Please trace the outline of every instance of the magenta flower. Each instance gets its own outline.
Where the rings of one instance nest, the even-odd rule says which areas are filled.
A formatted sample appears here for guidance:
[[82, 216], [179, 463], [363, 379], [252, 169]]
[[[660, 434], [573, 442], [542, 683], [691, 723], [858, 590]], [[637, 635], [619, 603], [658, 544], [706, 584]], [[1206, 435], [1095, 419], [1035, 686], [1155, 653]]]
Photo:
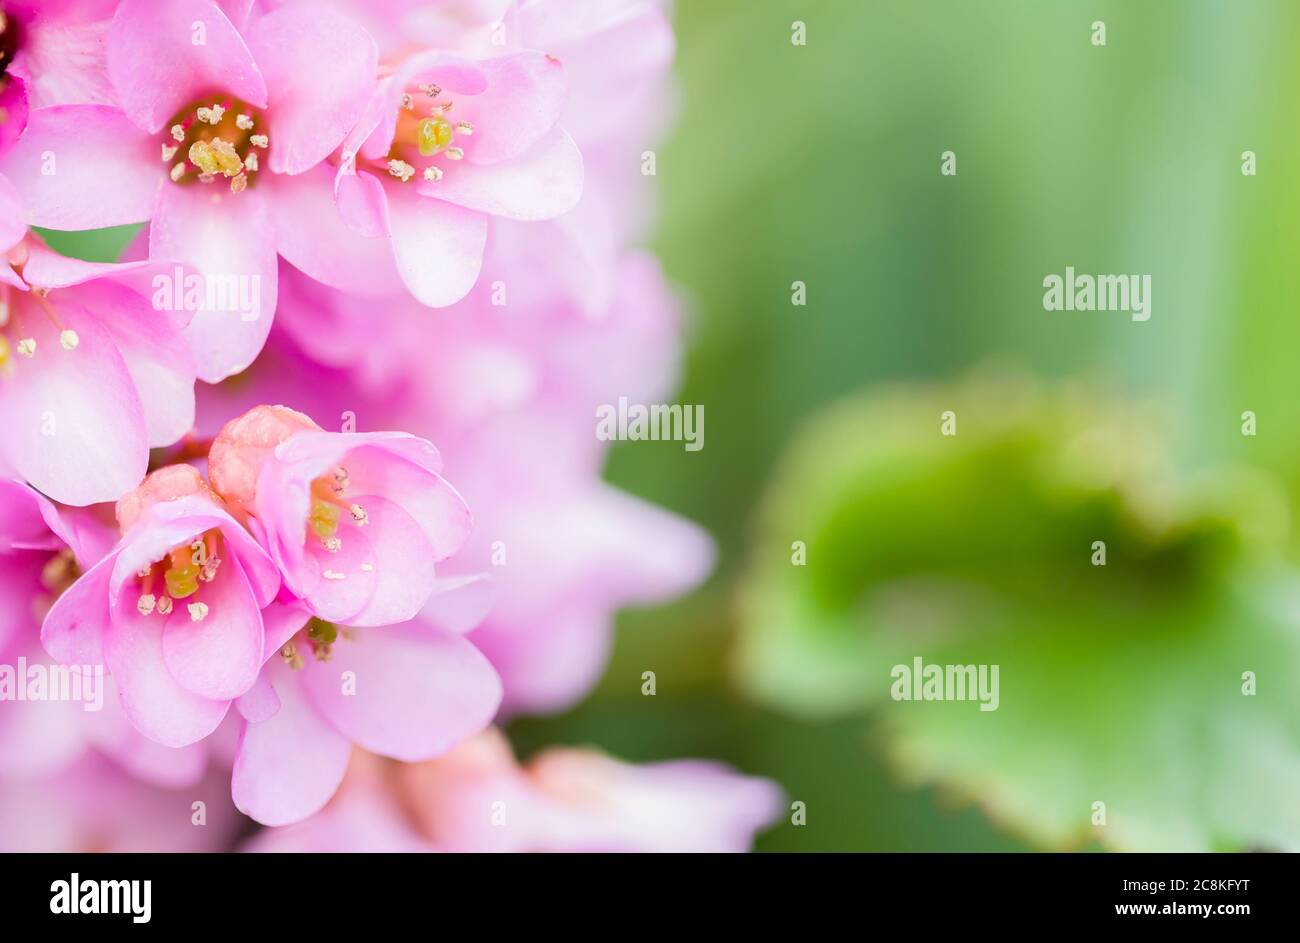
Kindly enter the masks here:
[[467, 539], [471, 525], [470, 513], [461, 497], [439, 474], [442, 460], [429, 442], [401, 432], [332, 433], [321, 430], [309, 417], [285, 407], [261, 406], [228, 423], [214, 441], [209, 457], [209, 474], [216, 492], [248, 516], [283, 574], [286, 590], [303, 599], [314, 616], [355, 626], [388, 625], [413, 619], [429, 599], [435, 585], [435, 564], [453, 554]]
[[59, 597], [44, 620], [41, 640], [51, 655], [64, 664], [105, 664], [114, 679], [125, 714], [140, 733], [165, 746], [182, 747], [208, 737], [226, 715], [230, 702], [253, 686], [263, 661], [264, 629], [261, 611], [275, 596], [280, 581], [273, 562], [251, 536], [219, 504], [195, 469], [184, 465], [162, 468], [117, 503], [117, 515], [123, 536], [114, 549]]
[[371, 752], [408, 762], [436, 757], [489, 725], [501, 700], [501, 685], [489, 662], [463, 636], [465, 620], [447, 620], [447, 610], [458, 609], [463, 583], [435, 587], [440, 597], [430, 612], [402, 625], [360, 628], [314, 619], [301, 605], [276, 605], [267, 610], [269, 659], [255, 687], [236, 702], [243, 721], [232, 776], [232, 794], [239, 809], [265, 825], [282, 825], [301, 820], [319, 810], [333, 796], [345, 774], [355, 744]]
[[335, 150], [361, 114], [375, 84], [376, 50], [365, 30], [334, 10], [303, 4], [277, 9], [246, 26], [234, 23], [212, 0], [122, 0], [106, 37], [107, 67], [117, 106], [68, 104], [32, 110], [25, 135], [0, 162], [0, 169], [12, 178], [25, 207], [29, 224], [73, 231], [150, 220], [150, 257], [191, 261], [205, 277], [197, 293], [173, 287], [168, 297], [196, 314], [184, 333], [195, 354], [199, 377], [212, 383], [246, 368], [263, 346], [276, 303], [276, 247], [314, 238], [314, 214], [335, 216], [325, 188], [314, 206], [308, 181], [298, 178]]
[[137, 485], [145, 474], [149, 448], [172, 443], [193, 424], [195, 366], [181, 334], [189, 315], [182, 311], [155, 311], [146, 295], [148, 278], [161, 267], [154, 263], [96, 264], [57, 256], [31, 234], [5, 252], [0, 265], [0, 420], [7, 432], [0, 440], [0, 463], [53, 499], [79, 506], [115, 499]]
[[[579, 149], [559, 124], [567, 89], [560, 60], [538, 52], [524, 51], [479, 61], [440, 51], [426, 51], [399, 60], [379, 84], [364, 115], [345, 141], [333, 188], [345, 226], [337, 233], [319, 233], [310, 251], [285, 255], [293, 264], [319, 280], [340, 288], [370, 292], [387, 283], [394, 264], [401, 281], [420, 302], [438, 308], [463, 298], [478, 278], [488, 231], [488, 216], [531, 221], [555, 218], [573, 208], [581, 197], [583, 173]], [[369, 267], [355, 265], [357, 243], [368, 244]]]

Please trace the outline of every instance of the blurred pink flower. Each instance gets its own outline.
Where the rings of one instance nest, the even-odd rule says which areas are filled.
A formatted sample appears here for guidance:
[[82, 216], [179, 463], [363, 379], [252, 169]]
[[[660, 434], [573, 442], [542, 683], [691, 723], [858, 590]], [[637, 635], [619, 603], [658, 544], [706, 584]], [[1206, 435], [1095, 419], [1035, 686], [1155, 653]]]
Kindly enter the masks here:
[[472, 524], [469, 509], [456, 491], [438, 474], [442, 459], [430, 442], [401, 432], [327, 433], [305, 415], [281, 406], [261, 406], [226, 424], [209, 452], [209, 474], [216, 492], [249, 517], [282, 572], [287, 591], [303, 599], [313, 615], [355, 626], [392, 624], [412, 619], [427, 602], [435, 584], [435, 565], [457, 551], [467, 539]]
[[224, 777], [214, 770], [180, 789], [167, 789], [137, 782], [99, 754], [90, 752], [57, 775], [24, 782], [0, 782], [0, 852], [215, 852], [229, 849], [244, 822], [231, 803]]
[[231, 701], [251, 688], [262, 665], [265, 633], [261, 610], [274, 599], [280, 578], [270, 557], [212, 496], [196, 470], [188, 466], [169, 466], [151, 474], [139, 488], [118, 501], [117, 516], [124, 536], [111, 552], [59, 596], [41, 627], [43, 645], [60, 663], [76, 665], [104, 664], [113, 677], [125, 713], [138, 731], [164, 746], [183, 747], [208, 737], [225, 717]]
[[355, 761], [336, 800], [315, 817], [290, 827], [264, 830], [247, 843], [246, 850], [264, 852], [338, 851], [559, 852], [741, 852], [749, 849], [756, 833], [779, 817], [782, 799], [779, 788], [768, 780], [740, 775], [718, 762], [680, 761], [641, 765], [626, 764], [590, 749], [550, 748], [520, 767], [502, 733], [490, 728], [437, 760], [385, 768], [362, 756]]
[[59, 256], [31, 233], [7, 251], [0, 262], [0, 421], [7, 431], [0, 443], [0, 466], [7, 467], [56, 500], [76, 506], [113, 500], [138, 484], [145, 473], [149, 448], [171, 443], [188, 430], [194, 418], [194, 362], [181, 336], [189, 315], [180, 311], [156, 311], [146, 296], [148, 280], [163, 264], [143, 262], [115, 264], [90, 263]]
[[[150, 220], [150, 257], [191, 261], [207, 279], [202, 300], [185, 331], [201, 378], [212, 383], [247, 368], [263, 345], [276, 307], [276, 247], [314, 238], [313, 215], [333, 211], [325, 182], [315, 200], [305, 174], [335, 150], [360, 116], [375, 84], [376, 46], [363, 29], [339, 13], [303, 5], [289, 6], [237, 27], [212, 0], [122, 0], [107, 35], [107, 67], [117, 107], [100, 104], [68, 104], [32, 110], [25, 133], [0, 163], [15, 185], [31, 224], [58, 229], [89, 229]], [[215, 289], [237, 284], [233, 294]]]

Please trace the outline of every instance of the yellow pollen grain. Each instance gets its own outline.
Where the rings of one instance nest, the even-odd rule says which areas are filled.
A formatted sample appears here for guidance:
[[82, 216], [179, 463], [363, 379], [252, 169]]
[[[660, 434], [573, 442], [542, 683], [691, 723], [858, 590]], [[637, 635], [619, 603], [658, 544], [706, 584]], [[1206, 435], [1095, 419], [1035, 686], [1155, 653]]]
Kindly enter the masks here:
[[17, 350], [19, 354], [25, 357], [33, 357], [36, 350], [36, 342], [34, 338], [27, 337], [19, 340], [17, 346]]
[[215, 175], [219, 173], [227, 177], [234, 177], [242, 171], [243, 163], [232, 144], [219, 137], [211, 140], [195, 142], [188, 151], [188, 158], [206, 174]]

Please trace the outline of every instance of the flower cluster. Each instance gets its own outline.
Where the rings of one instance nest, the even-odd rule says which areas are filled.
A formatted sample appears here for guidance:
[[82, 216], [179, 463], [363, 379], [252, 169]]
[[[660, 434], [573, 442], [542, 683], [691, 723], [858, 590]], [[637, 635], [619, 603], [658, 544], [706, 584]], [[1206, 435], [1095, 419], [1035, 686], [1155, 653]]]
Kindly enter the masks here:
[[[674, 36], [659, 0], [337, 0], [0, 0], [0, 672], [0, 844], [16, 848], [229, 848], [242, 812], [267, 827], [252, 847], [493, 849], [744, 848], [776, 811], [775, 787], [706, 763], [632, 767], [592, 753], [552, 751], [521, 770], [494, 723], [514, 712], [556, 710], [581, 699], [604, 668], [615, 610], [674, 597], [701, 582], [712, 566], [711, 541], [695, 526], [604, 484], [593, 407], [621, 396], [651, 397], [671, 386], [679, 344], [677, 311], [655, 257], [635, 248], [648, 206], [640, 158], [662, 128]], [[58, 253], [40, 230], [78, 231], [139, 225], [120, 262], [87, 262]], [[198, 804], [212, 816], [200, 839], [189, 825]]]

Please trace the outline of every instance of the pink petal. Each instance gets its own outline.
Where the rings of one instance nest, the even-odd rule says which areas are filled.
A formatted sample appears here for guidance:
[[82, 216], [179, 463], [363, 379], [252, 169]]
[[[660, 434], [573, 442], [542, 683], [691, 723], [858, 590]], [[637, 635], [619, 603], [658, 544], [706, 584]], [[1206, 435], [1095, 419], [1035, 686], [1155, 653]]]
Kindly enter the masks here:
[[280, 701], [280, 710], [262, 723], [244, 723], [231, 781], [233, 799], [238, 809], [265, 825], [284, 825], [304, 819], [320, 810], [336, 791], [345, 773], [352, 744], [321, 718], [305, 698], [295, 671], [273, 661], [267, 669]]
[[404, 457], [398, 457], [386, 447], [392, 445], [380, 439], [373, 444], [357, 448], [348, 455], [349, 483], [357, 492], [382, 495], [398, 505], [418, 523], [432, 547], [431, 563], [443, 560], [459, 550], [468, 538], [472, 528], [472, 516], [464, 500], [451, 485], [435, 473]]
[[27, 232], [27, 227], [23, 221], [24, 214], [17, 191], [7, 177], [0, 173], [0, 251], [4, 251], [17, 244]]
[[217, 184], [169, 185], [160, 189], [150, 233], [150, 257], [154, 259], [182, 259], [198, 267], [210, 288], [224, 284], [232, 286], [225, 302], [217, 294], [215, 307], [202, 306], [183, 333], [195, 356], [198, 378], [213, 384], [247, 368], [262, 349], [271, 326], [277, 291], [277, 261], [274, 234], [265, 199], [252, 188], [238, 195]]
[[482, 214], [440, 201], [422, 198], [415, 192], [397, 193], [391, 185], [388, 190], [389, 215], [393, 252], [401, 278], [415, 298], [429, 307], [445, 307], [463, 298], [473, 286], [480, 272], [487, 233], [487, 219]]
[[165, 746], [182, 747], [203, 739], [216, 729], [229, 710], [230, 701], [204, 698], [184, 689], [172, 676], [164, 660], [162, 637], [165, 621], [160, 615], [141, 616], [130, 599], [116, 607], [112, 626], [104, 641], [105, 658], [119, 690], [121, 704], [132, 724], [145, 736]]
[[176, 441], [193, 427], [195, 414], [194, 380], [195, 370], [194, 358], [182, 335], [140, 295], [105, 278], [94, 283], [65, 290], [64, 294], [99, 314], [103, 325], [111, 336], [130, 374], [141, 401], [150, 447], [166, 446]]
[[279, 253], [297, 268], [318, 281], [342, 290], [370, 296], [399, 294], [403, 287], [394, 262], [392, 248], [386, 236], [366, 237], [346, 224], [334, 202], [329, 167], [321, 166], [296, 176], [279, 176], [267, 182]]
[[135, 124], [152, 133], [160, 131], [183, 107], [197, 100], [201, 94], [226, 92], [259, 108], [266, 106], [267, 88], [253, 57], [240, 34], [219, 7], [207, 0], [122, 0], [107, 36], [107, 68], [119, 102]]
[[[368, 519], [365, 530], [373, 551], [374, 587], [364, 607], [346, 618], [350, 626], [372, 626], [389, 625], [413, 619], [429, 599], [435, 578], [434, 567], [435, 557], [424, 531], [402, 507], [376, 495], [360, 494], [352, 499], [366, 510]], [[331, 554], [326, 552], [320, 559], [328, 565]]]
[[528, 153], [509, 161], [485, 165], [463, 161], [444, 168], [445, 176], [437, 182], [421, 181], [416, 187], [421, 194], [492, 215], [524, 220], [550, 219], [572, 210], [581, 197], [583, 185], [583, 162], [576, 144], [562, 129], [557, 128], [546, 134]]
[[[329, 662], [310, 661], [301, 674], [310, 701], [339, 731], [365, 749], [404, 761], [418, 761], [436, 756], [490, 724], [501, 698], [501, 685], [487, 660], [464, 638], [430, 631], [415, 622], [401, 626], [356, 631], [353, 639], [336, 642]], [[341, 678], [348, 671], [355, 680], [355, 693], [345, 693]]]
[[140, 132], [120, 110], [100, 105], [64, 105], [31, 111], [26, 132], [0, 160], [0, 172], [8, 176], [18, 192], [29, 224], [63, 230], [83, 230], [141, 222], [150, 216], [165, 166], [160, 159], [160, 144]]
[[57, 599], [44, 620], [41, 630], [41, 642], [46, 651], [59, 663], [73, 665], [95, 665], [104, 663], [103, 639], [110, 629], [109, 610], [109, 584], [114, 558], [110, 556], [102, 560], [85, 573]]
[[117, 687], [111, 675], [105, 675], [104, 680], [105, 688], [103, 709], [94, 714], [88, 725], [87, 734], [97, 748], [107, 754], [121, 767], [137, 779], [171, 789], [191, 788], [202, 779], [208, 765], [209, 752], [207, 743], [194, 743], [182, 748], [164, 746], [142, 735], [132, 725], [122, 707]]
[[30, 357], [11, 355], [12, 372], [0, 386], [0, 420], [7, 431], [0, 444], [9, 462], [36, 488], [61, 503], [82, 505], [115, 500], [140, 482], [148, 462], [148, 441], [143, 409], [132, 378], [108, 331], [80, 305], [60, 302], [57, 292], [49, 295], [63, 328], [75, 331], [79, 342], [72, 351], [61, 346], [61, 333], [44, 313], [22, 297], [13, 302], [29, 337], [36, 341], [36, 353]]
[[335, 552], [328, 552], [319, 540], [314, 538], [306, 544], [302, 572], [291, 585], [296, 592], [302, 595], [314, 613], [329, 621], [350, 623], [365, 608], [373, 596], [380, 577], [381, 567], [368, 529], [359, 528], [344, 514], [339, 522], [337, 536], [342, 546]]
[[464, 150], [470, 163], [489, 164], [518, 158], [540, 142], [556, 125], [564, 108], [567, 92], [565, 69], [557, 59], [537, 51], [524, 51], [478, 63], [489, 79], [485, 92], [456, 100], [456, 120], [468, 120], [475, 132]]
[[507, 712], [553, 713], [570, 707], [591, 690], [607, 666], [612, 638], [612, 615], [608, 610], [578, 601], [551, 609], [520, 622], [507, 622], [491, 617], [468, 637], [489, 659], [500, 675], [506, 695], [503, 707]]
[[243, 718], [252, 723], [261, 723], [273, 717], [280, 708], [280, 700], [265, 673], [261, 673], [251, 687], [235, 701], [237, 709]]
[[375, 84], [378, 51], [371, 36], [348, 17], [328, 7], [301, 4], [282, 7], [259, 19], [251, 29], [250, 46], [268, 84], [272, 142], [269, 163], [273, 173], [299, 174], [315, 165], [337, 148], [361, 116]]
[[[198, 595], [176, 602], [162, 635], [163, 658], [173, 678], [187, 691], [215, 700], [229, 700], [244, 694], [253, 684], [262, 665], [263, 625], [260, 612], [238, 558], [223, 560], [214, 580], [200, 584]], [[189, 605], [200, 601], [208, 607], [207, 616], [196, 622], [188, 610]]]

